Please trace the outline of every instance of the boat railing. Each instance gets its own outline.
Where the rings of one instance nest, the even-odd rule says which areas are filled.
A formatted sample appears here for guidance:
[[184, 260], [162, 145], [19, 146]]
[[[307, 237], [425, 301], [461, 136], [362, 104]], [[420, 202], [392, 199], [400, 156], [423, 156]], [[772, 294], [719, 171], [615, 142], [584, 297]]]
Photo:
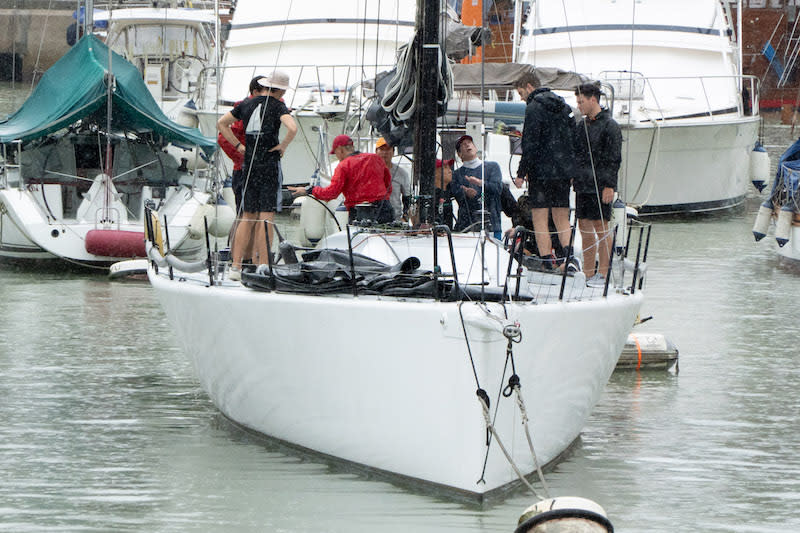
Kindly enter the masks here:
[[[329, 95], [331, 100], [344, 104], [353, 103], [349, 95], [354, 89], [365, 85], [367, 81], [372, 81], [377, 73], [390, 70], [396, 66], [392, 64], [372, 64], [365, 72], [365, 67], [349, 64], [339, 64], [323, 65], [322, 64], [280, 64], [277, 69], [289, 73], [292, 93], [285, 103], [290, 108], [303, 108], [309, 102], [299, 102], [295, 100], [297, 94], [304, 90], [321, 95]], [[229, 105], [245, 96], [250, 79], [258, 74], [269, 73], [276, 69], [276, 65], [255, 64], [241, 65], [207, 66], [200, 72], [194, 101], [203, 101], [211, 89], [211, 80], [215, 79], [221, 88], [226, 76], [236, 76], [242, 79], [241, 95], [232, 99], [220, 96], [220, 104]], [[321, 99], [314, 104], [324, 104]]]
[[[618, 226], [604, 238], [611, 239], [610, 248], [613, 252], [610, 256], [608, 270], [612, 274], [605, 277], [605, 283], [602, 289], [602, 297], [608, 296], [609, 289], [631, 294], [643, 288], [652, 226], [637, 219], [628, 219], [626, 226]], [[525, 256], [525, 245], [527, 241], [535, 242], [535, 232], [523, 227], [516, 227], [506, 245], [509, 250], [509, 258], [506, 268], [505, 283], [503, 287], [503, 301], [512, 301], [527, 298], [531, 295], [531, 289], [537, 285], [536, 281], [530, 281], [531, 274], [537, 273], [536, 263], [542, 261], [534, 256]], [[533, 294], [537, 303], [547, 303], [597, 298], [597, 288], [584, 287], [583, 280], [579, 283], [574, 283], [574, 278], [578, 277], [578, 273], [572, 273], [566, 268], [541, 275], [541, 277], [558, 275], [562, 278], [557, 286], [557, 293], [548, 289]], [[523, 293], [523, 282], [527, 279], [527, 294]], [[541, 287], [554, 287], [551, 281]], [[569, 264], [570, 256], [564, 258], [564, 264]]]
[[22, 156], [22, 140], [16, 140], [12, 142], [13, 148], [13, 159], [9, 159], [9, 145], [4, 143], [2, 146], [3, 169], [0, 173], [0, 189], [5, 189], [9, 187], [9, 173], [15, 170], [18, 179], [17, 184], [20, 190], [24, 189], [24, 182], [22, 178], [21, 162]]
[[99, 208], [95, 211], [94, 220], [94, 225], [95, 229], [102, 228], [106, 228], [110, 226], [115, 226], [118, 231], [121, 226], [121, 216], [120, 212], [117, 208], [108, 206]]
[[434, 287], [434, 297], [437, 301], [441, 299], [441, 288], [438, 281], [443, 277], [443, 274], [438, 255], [438, 238], [440, 233], [444, 233], [447, 239], [450, 258], [453, 272], [452, 276], [454, 288], [457, 290], [459, 286], [455, 255], [451, 229], [446, 225], [438, 225], [432, 228], [433, 242], [433, 265]]
[[[646, 76], [639, 72], [621, 71], [602, 71], [599, 76], [601, 83], [611, 91], [609, 108], [613, 111], [619, 103], [622, 115], [632, 115], [636, 105], [655, 115], [643, 121], [658, 121], [706, 117], [712, 120], [720, 116], [734, 113], [740, 116], [758, 115], [759, 105], [758, 101], [759, 81], [757, 77], [750, 75], [669, 76]], [[735, 102], [731, 100], [720, 100], [719, 95], [730, 95], [732, 86], [736, 91], [737, 97]]]
[[[346, 239], [338, 249], [347, 253], [347, 261], [331, 264], [329, 285], [304, 284], [297, 275], [303, 270], [297, 263], [296, 251], [312, 249], [296, 247], [285, 242], [279, 232], [278, 256], [268, 254], [267, 262], [255, 271], [262, 281], [252, 283], [254, 288], [261, 290], [315, 294], [351, 293], [354, 297], [371, 294], [398, 296], [397, 292], [385, 293], [373, 283], [379, 277], [379, 285], [394, 275], [408, 291], [403, 296], [448, 301], [465, 300], [543, 304], [597, 299], [610, 293], [632, 294], [642, 289], [647, 274], [647, 264], [652, 226], [635, 218], [629, 218], [626, 223], [609, 232], [611, 255], [603, 287], [587, 287], [585, 274], [564, 268], [542, 273], [524, 259], [524, 239], [535, 239], [535, 232], [521, 227], [515, 228], [512, 238], [504, 243], [486, 236], [476, 239], [474, 234], [469, 236], [477, 246], [495, 246], [497, 253], [484, 253], [483, 249], [467, 253], [473, 263], [478, 257], [481, 273], [481, 282], [460, 279], [458, 259], [466, 254], [457, 255], [452, 230], [446, 225], [412, 229], [368, 224], [360, 222], [346, 225]], [[224, 274], [225, 267], [222, 259], [211, 252], [207, 219], [205, 223], [207, 260], [190, 265], [171, 259], [168, 225], [164, 218], [165, 246], [159, 257], [180, 270], [190, 268], [186, 273], [208, 268], [211, 286]], [[420, 258], [396, 253], [397, 237], [413, 239], [428, 235], [432, 237], [432, 259], [429, 270], [418, 270]], [[394, 265], [371, 259], [372, 254], [356, 256], [361, 248], [375, 238], [379, 239], [389, 255], [399, 262]], [[161, 249], [160, 229], [148, 228], [147, 235], [151, 245]], [[264, 220], [267, 250], [276, 248], [270, 240], [268, 228], [273, 222]], [[439, 240], [445, 237], [447, 260], [442, 261]], [[145, 225], [151, 224], [152, 212], [145, 208]], [[508, 250], [508, 263], [501, 265], [502, 250]], [[315, 279], [323, 269], [317, 264], [312, 267]], [[344, 281], [339, 274], [343, 268], [349, 274]], [[496, 270], [486, 262], [497, 259]], [[278, 257], [284, 260], [285, 265], [277, 265]], [[568, 256], [563, 264], [570, 264]], [[560, 283], [553, 282], [560, 277]]]

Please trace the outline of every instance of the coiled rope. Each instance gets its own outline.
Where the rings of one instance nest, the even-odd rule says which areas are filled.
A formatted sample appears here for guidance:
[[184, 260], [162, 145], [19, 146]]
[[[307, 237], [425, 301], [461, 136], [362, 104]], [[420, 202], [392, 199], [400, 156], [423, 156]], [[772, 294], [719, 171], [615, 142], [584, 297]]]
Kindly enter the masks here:
[[[415, 47], [420, 46], [418, 34], [415, 34], [410, 43], [401, 49], [397, 62], [396, 73], [388, 83], [383, 97], [380, 103], [384, 111], [397, 123], [409, 121], [412, 117], [416, 107], [416, 89], [417, 81], [416, 76]], [[445, 56], [442, 49], [438, 46], [438, 53], [437, 106], [441, 109], [446, 109], [447, 103], [453, 92], [453, 76], [449, 61]]]

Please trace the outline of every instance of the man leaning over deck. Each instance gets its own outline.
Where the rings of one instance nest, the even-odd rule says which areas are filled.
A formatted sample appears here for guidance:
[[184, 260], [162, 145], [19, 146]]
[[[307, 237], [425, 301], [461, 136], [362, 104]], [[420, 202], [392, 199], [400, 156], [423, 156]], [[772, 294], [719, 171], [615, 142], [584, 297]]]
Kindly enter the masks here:
[[329, 186], [287, 187], [294, 196], [311, 195], [318, 199], [326, 201], [335, 199], [339, 194], [344, 194], [344, 203], [349, 212], [349, 220], [353, 222], [355, 215], [355, 205], [369, 203], [377, 208], [376, 221], [380, 223], [389, 223], [393, 221], [394, 215], [389, 199], [392, 189], [392, 179], [391, 174], [383, 159], [378, 154], [355, 152], [353, 141], [348, 135], [339, 135], [334, 139], [331, 154], [335, 155], [339, 162], [335, 170]]

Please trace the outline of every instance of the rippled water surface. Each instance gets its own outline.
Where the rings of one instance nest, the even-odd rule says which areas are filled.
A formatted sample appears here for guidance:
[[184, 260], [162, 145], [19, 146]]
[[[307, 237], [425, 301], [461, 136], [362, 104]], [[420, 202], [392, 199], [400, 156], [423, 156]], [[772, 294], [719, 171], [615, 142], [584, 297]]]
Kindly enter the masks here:
[[[521, 491], [493, 505], [478, 507], [419, 493], [293, 453], [244, 433], [222, 418], [199, 387], [188, 359], [182, 354], [147, 283], [111, 283], [102, 275], [24, 270], [0, 266], [0, 529], [15, 531], [429, 531], [513, 531], [519, 513], [536, 499]], [[800, 371], [797, 366], [800, 313], [794, 300], [800, 293], [800, 273], [780, 263], [771, 238], [755, 244], [749, 232], [759, 200], [754, 197], [741, 209], [727, 215], [655, 221], [644, 315], [654, 317], [639, 330], [665, 333], [680, 348], [680, 372], [615, 372], [574, 453], [547, 476], [553, 494], [591, 497], [603, 505], [619, 532], [800, 531], [797, 509], [800, 504]], [[792, 141], [790, 129], [770, 119], [765, 144], [775, 156]]]

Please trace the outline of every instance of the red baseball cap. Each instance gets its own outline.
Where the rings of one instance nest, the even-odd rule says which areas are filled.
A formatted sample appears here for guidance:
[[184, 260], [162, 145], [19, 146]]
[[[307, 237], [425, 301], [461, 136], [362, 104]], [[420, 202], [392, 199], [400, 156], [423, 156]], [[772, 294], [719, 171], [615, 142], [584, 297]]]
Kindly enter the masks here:
[[339, 135], [334, 138], [330, 154], [334, 154], [336, 148], [343, 146], [354, 145], [353, 141], [348, 135]]
[[454, 159], [450, 159], [446, 160], [437, 159], [436, 164], [436, 168], [439, 168], [443, 166], [443, 164], [448, 166], [452, 168], [454, 164]]

